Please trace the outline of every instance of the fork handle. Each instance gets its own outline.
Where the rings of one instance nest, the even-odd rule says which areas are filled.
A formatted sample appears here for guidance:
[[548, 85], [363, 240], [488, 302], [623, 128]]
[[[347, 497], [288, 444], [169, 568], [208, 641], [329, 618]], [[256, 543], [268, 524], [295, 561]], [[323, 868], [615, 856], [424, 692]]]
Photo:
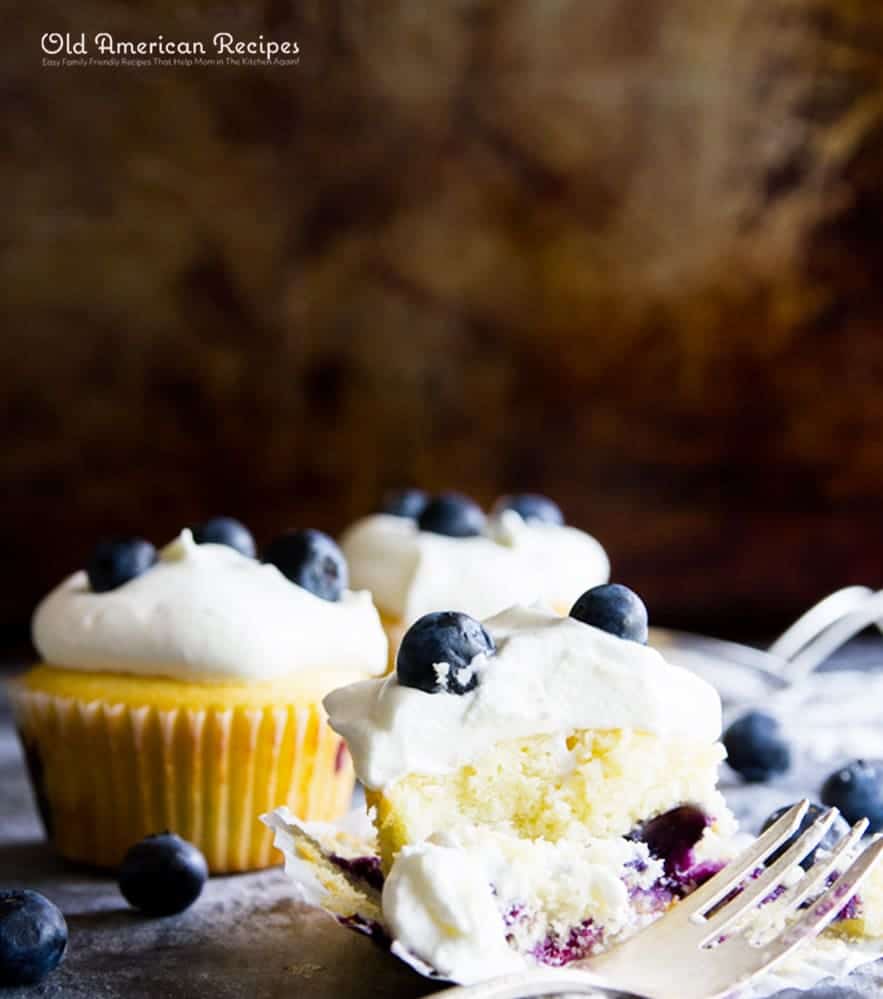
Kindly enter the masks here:
[[651, 999], [651, 997], [642, 996], [605, 985], [603, 979], [588, 971], [577, 968], [543, 968], [535, 970], [508, 975], [470, 986], [452, 988], [433, 994], [432, 999], [536, 999], [547, 996], [576, 995], [595, 997], [599, 999]]
[[834, 592], [822, 599], [799, 617], [779, 638], [770, 645], [768, 652], [785, 660], [791, 660], [832, 625], [857, 609], [874, 595], [874, 590], [865, 586], [849, 586]]
[[826, 629], [822, 630], [800, 650], [789, 659], [784, 674], [786, 680], [790, 683], [794, 683], [811, 673], [839, 649], [868, 626], [879, 623], [883, 617], [883, 591], [879, 591], [866, 598], [849, 612], [835, 620]]

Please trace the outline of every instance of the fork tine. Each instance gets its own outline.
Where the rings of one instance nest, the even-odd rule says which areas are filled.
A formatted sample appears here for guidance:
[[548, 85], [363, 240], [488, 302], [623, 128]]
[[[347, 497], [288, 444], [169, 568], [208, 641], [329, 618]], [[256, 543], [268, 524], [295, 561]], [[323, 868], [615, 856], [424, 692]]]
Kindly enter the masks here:
[[822, 814], [796, 841], [792, 846], [761, 875], [748, 884], [740, 894], [730, 901], [726, 902], [720, 909], [706, 920], [710, 939], [724, 932], [747, 911], [760, 904], [781, 881], [784, 876], [821, 842], [837, 815], [837, 809], [833, 808]]
[[804, 940], [817, 935], [840, 913], [845, 905], [852, 899], [883, 853], [883, 837], [877, 837], [821, 897], [812, 904], [807, 913], [764, 948], [771, 961], [777, 961], [788, 954]]
[[791, 888], [780, 900], [780, 913], [787, 914], [793, 912], [808, 898], [824, 887], [828, 879], [836, 870], [838, 864], [847, 857], [866, 832], [869, 823], [867, 819], [862, 819], [854, 825], [848, 834], [841, 839], [835, 848], [824, 860], [815, 862], [809, 869], [805, 877]]
[[804, 817], [809, 805], [809, 801], [805, 799], [794, 806], [737, 857], [701, 887], [686, 897], [673, 911], [694, 919], [701, 913], [720, 901], [735, 888], [768, 856], [772, 853], [796, 831]]

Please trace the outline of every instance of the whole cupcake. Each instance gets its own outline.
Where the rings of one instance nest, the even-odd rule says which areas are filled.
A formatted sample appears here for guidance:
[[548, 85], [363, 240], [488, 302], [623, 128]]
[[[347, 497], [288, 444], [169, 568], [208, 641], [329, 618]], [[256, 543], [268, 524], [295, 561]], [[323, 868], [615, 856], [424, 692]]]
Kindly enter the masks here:
[[488, 517], [472, 499], [450, 491], [433, 497], [413, 488], [386, 495], [382, 512], [357, 521], [342, 535], [341, 546], [349, 564], [353, 586], [371, 591], [390, 640], [390, 665], [394, 664], [396, 650], [406, 629], [423, 614], [453, 607], [481, 620], [512, 606], [542, 604], [565, 616], [581, 592], [608, 581], [611, 563], [598, 540], [581, 530], [565, 524], [561, 509], [550, 499], [533, 493], [501, 496]]
[[148, 834], [170, 829], [199, 846], [214, 873], [258, 869], [272, 863], [270, 835], [256, 817], [282, 800], [300, 817], [331, 821], [347, 811], [353, 788], [352, 764], [342, 741], [327, 725], [321, 699], [335, 687], [385, 671], [387, 642], [369, 593], [348, 591], [346, 562], [333, 540], [317, 531], [292, 531], [274, 540], [259, 562], [250, 533], [235, 520], [219, 518], [181, 535], [159, 553], [143, 538], [101, 543], [86, 568], [65, 580], [42, 601], [33, 617], [33, 639], [43, 661], [11, 685], [13, 707], [46, 831], [62, 856], [100, 866], [116, 866], [130, 846]]

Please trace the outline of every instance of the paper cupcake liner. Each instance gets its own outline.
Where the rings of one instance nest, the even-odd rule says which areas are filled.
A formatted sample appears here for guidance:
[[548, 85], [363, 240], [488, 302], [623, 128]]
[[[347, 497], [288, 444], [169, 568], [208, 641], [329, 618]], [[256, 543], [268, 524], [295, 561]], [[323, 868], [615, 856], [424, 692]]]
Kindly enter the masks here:
[[[446, 980], [440, 973], [396, 940], [382, 916], [382, 884], [375, 837], [369, 832], [370, 822], [365, 814], [353, 813], [335, 825], [302, 822], [286, 808], [279, 808], [261, 819], [273, 832], [275, 845], [284, 857], [285, 871], [292, 880], [292, 893], [298, 900], [322, 909], [347, 929], [369, 936], [383, 949], [424, 977], [435, 981]], [[732, 995], [734, 999], [770, 999], [794, 989], [809, 990], [823, 981], [839, 981], [883, 958], [883, 938], [844, 939], [829, 930], [816, 940], [809, 940], [784, 962]]]
[[200, 847], [213, 874], [258, 869], [276, 863], [270, 830], [260, 823], [257, 816], [283, 802], [295, 814], [310, 820], [329, 821], [339, 818], [349, 808], [354, 784], [352, 764], [341, 740], [331, 731], [319, 704], [162, 709], [82, 700], [12, 685], [11, 698], [35, 793], [49, 838], [63, 857], [103, 867], [117, 866], [129, 847], [147, 835], [169, 829]]

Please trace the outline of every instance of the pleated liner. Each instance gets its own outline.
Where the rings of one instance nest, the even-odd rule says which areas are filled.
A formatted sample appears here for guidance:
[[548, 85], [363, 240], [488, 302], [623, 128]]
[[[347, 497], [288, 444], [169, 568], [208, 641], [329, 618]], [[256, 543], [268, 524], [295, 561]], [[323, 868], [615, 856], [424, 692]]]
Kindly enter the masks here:
[[169, 829], [196, 844], [204, 853], [213, 874], [259, 869], [280, 862], [272, 846], [272, 833], [257, 820], [261, 814], [284, 804], [303, 820], [333, 821], [343, 815], [350, 805], [354, 782], [351, 760], [338, 736], [329, 728], [319, 705], [160, 710], [156, 708], [82, 701], [13, 686], [11, 696], [34, 787], [48, 835], [63, 857], [104, 867], [116, 867], [129, 847], [147, 835]]

